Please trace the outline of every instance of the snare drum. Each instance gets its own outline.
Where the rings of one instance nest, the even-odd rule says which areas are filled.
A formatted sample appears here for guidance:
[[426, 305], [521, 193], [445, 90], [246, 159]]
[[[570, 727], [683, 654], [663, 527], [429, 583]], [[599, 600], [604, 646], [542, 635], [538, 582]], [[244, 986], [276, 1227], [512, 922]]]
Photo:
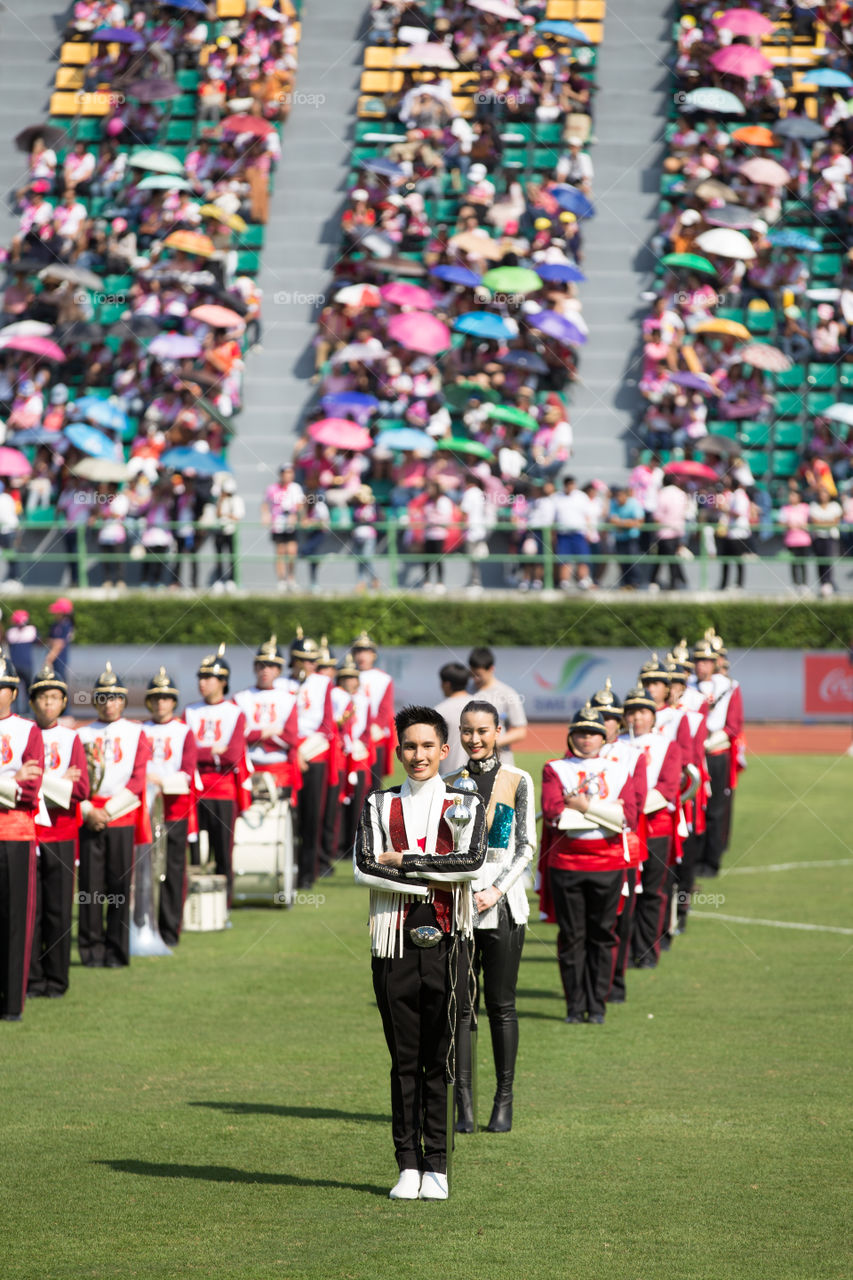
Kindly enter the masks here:
[[220, 931], [225, 929], [227, 920], [227, 881], [226, 876], [190, 869], [188, 891], [184, 906], [183, 932], [199, 932]]
[[232, 898], [234, 904], [258, 904], [289, 905], [293, 896], [293, 872], [294, 846], [291, 807], [287, 800], [279, 800], [274, 805], [254, 804], [237, 818], [235, 825], [233, 856], [233, 889]]

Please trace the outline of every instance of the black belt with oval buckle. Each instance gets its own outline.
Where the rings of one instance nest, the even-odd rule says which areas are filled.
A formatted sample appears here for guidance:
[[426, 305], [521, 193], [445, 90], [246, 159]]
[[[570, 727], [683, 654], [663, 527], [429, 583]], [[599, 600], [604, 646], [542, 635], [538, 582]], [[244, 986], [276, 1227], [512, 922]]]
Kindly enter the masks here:
[[444, 935], [443, 931], [435, 926], [431, 925], [422, 925], [410, 929], [409, 934], [412, 941], [417, 947], [424, 949], [430, 949], [438, 945]]

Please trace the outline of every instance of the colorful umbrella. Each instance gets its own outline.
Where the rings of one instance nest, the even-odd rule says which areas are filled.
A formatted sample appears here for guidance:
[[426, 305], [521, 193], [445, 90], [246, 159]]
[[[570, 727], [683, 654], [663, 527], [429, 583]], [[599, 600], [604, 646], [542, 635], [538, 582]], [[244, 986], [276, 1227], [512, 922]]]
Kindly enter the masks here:
[[534, 375], [540, 375], [548, 373], [548, 365], [537, 353], [521, 349], [513, 349], [498, 358], [498, 363], [504, 366], [518, 369]]
[[450, 331], [444, 323], [428, 312], [412, 311], [392, 316], [387, 325], [388, 337], [406, 349], [428, 355], [434, 355], [448, 349], [452, 343]]
[[346, 419], [330, 417], [309, 425], [307, 435], [317, 443], [343, 450], [361, 452], [372, 448], [373, 441], [369, 432], [366, 428]]
[[223, 134], [244, 135], [250, 135], [260, 138], [267, 138], [274, 130], [274, 126], [262, 117], [243, 114], [228, 116], [221, 126]]
[[91, 37], [91, 41], [98, 43], [114, 43], [140, 45], [145, 43], [144, 39], [140, 33], [127, 27], [109, 27], [96, 30]]
[[368, 364], [384, 358], [388, 353], [384, 347], [374, 348], [366, 343], [356, 343], [347, 345], [336, 352], [332, 357], [332, 363], [337, 364], [351, 362], [362, 362]]
[[22, 334], [0, 339], [0, 349], [18, 351], [42, 358], [60, 362], [66, 359], [64, 351], [54, 342], [47, 337]]
[[688, 193], [697, 195], [702, 201], [709, 201], [718, 199], [735, 204], [739, 203], [740, 195], [733, 188], [717, 179], [711, 178], [709, 179], [695, 179], [688, 186]]
[[191, 184], [184, 178], [177, 175], [151, 173], [138, 183], [138, 190], [191, 191]]
[[824, 67], [814, 71], [807, 71], [803, 73], [801, 84], [823, 88], [848, 88], [853, 87], [853, 79], [845, 72], [831, 68]]
[[235, 328], [243, 329], [245, 325], [243, 319], [232, 309], [214, 304], [204, 304], [194, 308], [189, 312], [190, 316], [214, 328], [230, 329]]
[[184, 171], [184, 165], [176, 156], [164, 151], [145, 148], [130, 154], [128, 162], [131, 167], [145, 170], [162, 175], [182, 175]]
[[108, 400], [103, 400], [95, 396], [83, 396], [72, 405], [74, 421], [83, 418], [102, 429], [118, 431], [123, 431], [127, 428], [128, 420], [127, 414], [116, 404]]
[[819, 252], [822, 248], [821, 242], [804, 232], [791, 228], [781, 228], [783, 229], [770, 231], [765, 238], [775, 247], [791, 249], [803, 252]]
[[819, 416], [848, 425], [853, 425], [853, 404], [840, 402], [832, 405], [826, 409], [821, 411]]
[[581, 345], [587, 343], [587, 336], [567, 318], [554, 311], [544, 311], [524, 317], [528, 326], [544, 333], [555, 340], [565, 344]]
[[465, 267], [449, 264], [432, 267], [429, 274], [447, 283], [467, 287], [475, 287], [481, 283], [481, 276]]
[[500, 399], [499, 393], [493, 389], [471, 380], [463, 380], [458, 382], [446, 384], [443, 388], [444, 399], [452, 408], [464, 409], [472, 398], [484, 403], [496, 404]]
[[679, 371], [668, 375], [669, 381], [684, 388], [698, 391], [703, 394], [718, 397], [720, 392], [707, 374]]
[[164, 6], [174, 8], [183, 9], [192, 12], [203, 14], [207, 13], [207, 6], [204, 0], [161, 0]]
[[323, 410], [331, 417], [336, 417], [346, 414], [362, 425], [366, 424], [379, 407], [379, 401], [373, 396], [365, 393], [347, 391], [323, 396], [321, 402]]
[[477, 457], [489, 461], [493, 460], [494, 454], [482, 443], [464, 438], [451, 437], [440, 440], [436, 446], [438, 450]]
[[193, 336], [176, 333], [164, 333], [157, 336], [151, 343], [148, 350], [151, 355], [159, 359], [176, 361], [181, 359], [194, 358], [201, 354], [202, 348], [197, 338]]
[[749, 239], [740, 231], [727, 228], [714, 228], [699, 235], [694, 244], [706, 254], [738, 261], [750, 261], [756, 258], [756, 251]]
[[425, 432], [409, 427], [404, 427], [399, 429], [386, 431], [380, 434], [375, 441], [375, 448], [397, 452], [415, 452], [423, 454], [430, 454], [435, 450], [436, 444], [434, 439]]
[[514, 336], [514, 331], [510, 329], [501, 317], [493, 313], [481, 311], [473, 311], [460, 316], [454, 323], [453, 330], [474, 337], [494, 341], [506, 340]]
[[542, 280], [551, 283], [577, 283], [585, 281], [586, 277], [579, 267], [569, 263], [536, 263], [535, 270]]
[[751, 342], [752, 335], [744, 325], [732, 320], [716, 317], [702, 322], [695, 327], [694, 333], [729, 336], [745, 342]]
[[732, 44], [716, 50], [710, 57], [710, 64], [723, 73], [746, 79], [766, 74], [773, 70], [773, 64], [763, 53], [749, 45]]
[[243, 218], [236, 214], [230, 214], [214, 203], [207, 203], [199, 207], [199, 212], [204, 217], [214, 219], [227, 226], [232, 230], [241, 234], [248, 230], [248, 225]]
[[384, 300], [392, 305], [413, 307], [423, 310], [429, 310], [434, 304], [434, 300], [428, 290], [416, 285], [399, 281], [393, 281], [382, 286], [378, 292]]
[[397, 56], [395, 60], [395, 66], [401, 67], [455, 69], [460, 65], [452, 52], [448, 47], [442, 44], [421, 42], [413, 44]]
[[0, 476], [11, 478], [23, 478], [30, 475], [32, 469], [31, 465], [23, 453], [13, 448], [2, 446], [0, 450]]
[[765, 36], [774, 30], [775, 24], [768, 18], [762, 14], [752, 10], [741, 8], [735, 8], [714, 17], [713, 22], [717, 28], [727, 30], [734, 35], [753, 36]]
[[461, 252], [475, 259], [481, 259], [499, 261], [504, 257], [504, 249], [486, 233], [480, 231], [462, 232], [452, 237], [449, 242], [449, 248], [453, 251]]
[[371, 157], [359, 162], [359, 167], [364, 171], [375, 173], [393, 180], [397, 180], [406, 177], [406, 171], [399, 165], [390, 160], [383, 157]]
[[755, 125], [739, 128], [730, 134], [732, 141], [752, 147], [771, 147], [777, 144], [773, 131], [765, 126]]
[[63, 433], [74, 448], [90, 456], [116, 461], [117, 457], [115, 442], [99, 431], [92, 427], [82, 423], [76, 423], [66, 427]]
[[725, 436], [714, 434], [709, 434], [702, 437], [696, 442], [701, 448], [703, 454], [713, 453], [721, 457], [735, 456], [741, 452], [741, 446], [737, 441]]
[[563, 20], [545, 20], [536, 23], [534, 29], [539, 32], [556, 36], [574, 43], [588, 44], [592, 42], [581, 28], [571, 22]]
[[230, 468], [222, 455], [215, 455], [209, 452], [187, 446], [180, 446], [169, 450], [162, 455], [159, 461], [160, 466], [165, 469], [210, 476], [223, 472], [230, 472]]
[[166, 237], [163, 243], [165, 247], [194, 256], [205, 258], [212, 258], [217, 252], [216, 247], [208, 236], [201, 233], [188, 230], [177, 230]]
[[683, 109], [698, 111], [714, 114], [742, 116], [746, 113], [745, 107], [735, 95], [727, 91], [711, 87], [702, 87], [691, 91], [686, 94], [682, 105]]
[[334, 296], [334, 300], [344, 305], [361, 308], [370, 307], [374, 308], [380, 306], [382, 302], [379, 289], [375, 285], [363, 284], [356, 284], [342, 287]]
[[668, 462], [663, 469], [664, 473], [690, 479], [712, 483], [717, 483], [720, 478], [712, 468], [701, 463], [691, 460]]
[[521, 295], [535, 292], [542, 288], [542, 280], [535, 270], [519, 266], [496, 267], [483, 275], [482, 284], [494, 294]]
[[758, 343], [752, 343], [742, 348], [738, 354], [740, 359], [754, 368], [776, 373], [785, 372], [792, 368], [792, 362], [785, 353], [778, 348], [768, 344]]
[[44, 140], [46, 148], [54, 148], [61, 144], [66, 135], [62, 129], [42, 123], [29, 126], [21, 131], [15, 138], [15, 144], [18, 150], [28, 154], [32, 151], [34, 142], [40, 138]]
[[59, 432], [50, 430], [40, 426], [16, 432], [7, 437], [7, 444], [19, 449], [30, 447], [48, 446], [58, 453], [64, 453], [69, 445], [69, 441]]
[[537, 420], [530, 414], [514, 406], [502, 405], [488, 407], [488, 415], [490, 419], [535, 430], [538, 425]]
[[715, 267], [705, 258], [699, 255], [687, 253], [673, 253], [664, 256], [661, 260], [662, 265], [674, 269], [685, 269], [713, 275], [717, 273]]
[[775, 161], [769, 158], [757, 157], [744, 162], [740, 167], [739, 172], [753, 184], [777, 187], [785, 186], [790, 180], [790, 176], [786, 169]]

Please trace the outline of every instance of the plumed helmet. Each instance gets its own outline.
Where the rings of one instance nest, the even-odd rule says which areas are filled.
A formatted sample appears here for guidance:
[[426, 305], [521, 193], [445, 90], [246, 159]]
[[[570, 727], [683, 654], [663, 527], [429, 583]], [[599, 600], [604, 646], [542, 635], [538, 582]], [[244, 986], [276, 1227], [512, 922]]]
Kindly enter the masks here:
[[356, 666], [352, 652], [348, 650], [337, 663], [336, 673], [337, 677], [357, 677], [360, 675], [358, 667]]
[[177, 702], [179, 698], [179, 691], [162, 665], [158, 672], [150, 679], [145, 696], [145, 705], [149, 708], [150, 701], [157, 697], [171, 697]]
[[41, 693], [51, 690], [56, 690], [63, 695], [65, 705], [67, 704], [68, 690], [66, 682], [56, 675], [52, 667], [46, 663], [35, 676], [29, 687], [28, 694], [31, 701]]
[[119, 677], [113, 670], [108, 660], [104, 671], [100, 674], [93, 687], [93, 700], [97, 703], [104, 700], [109, 696], [120, 696], [127, 700], [127, 690]]
[[657, 705], [641, 685], [637, 685], [629, 691], [624, 700], [624, 708], [626, 713], [631, 710], [644, 709], [651, 710], [656, 716], [657, 712]]
[[369, 650], [377, 654], [377, 647], [369, 635], [366, 630], [362, 630], [350, 646], [352, 654], [357, 650]]
[[639, 674], [639, 682], [660, 680], [669, 684], [671, 681], [671, 674], [666, 668], [665, 664], [659, 660], [658, 654], [654, 652], [649, 660], [642, 665]]
[[667, 664], [673, 663], [685, 668], [688, 674], [693, 671], [693, 664], [691, 659], [690, 650], [683, 636], [667, 655]]
[[322, 634], [316, 660], [318, 668], [336, 668], [336, 663], [334, 656], [330, 650], [327, 637]]
[[613, 691], [611, 678], [609, 675], [605, 681], [605, 685], [590, 698], [589, 705], [594, 708], [601, 711], [604, 716], [622, 716], [623, 708]]
[[602, 737], [606, 737], [606, 728], [603, 713], [588, 703], [577, 711], [572, 720], [569, 727], [569, 739], [575, 733], [583, 730], [600, 733]]
[[277, 666], [281, 669], [285, 663], [277, 644], [277, 638], [274, 633], [267, 641], [261, 643], [257, 651], [254, 656], [254, 661]]
[[20, 679], [13, 665], [9, 659], [0, 656], [0, 688], [8, 688], [17, 690], [20, 683]]
[[290, 659], [299, 659], [317, 662], [320, 651], [316, 641], [310, 638], [305, 637], [301, 626], [297, 626], [296, 635], [290, 647]]
[[230, 664], [224, 659], [225, 647], [224, 641], [218, 647], [216, 653], [205, 655], [201, 661], [197, 674], [198, 678], [210, 676], [215, 676], [228, 684], [231, 672]]
[[707, 628], [702, 639], [694, 644], [691, 655], [692, 660], [694, 663], [699, 660], [715, 660], [718, 656], [718, 651], [714, 645], [714, 641], [718, 639], [713, 628]]

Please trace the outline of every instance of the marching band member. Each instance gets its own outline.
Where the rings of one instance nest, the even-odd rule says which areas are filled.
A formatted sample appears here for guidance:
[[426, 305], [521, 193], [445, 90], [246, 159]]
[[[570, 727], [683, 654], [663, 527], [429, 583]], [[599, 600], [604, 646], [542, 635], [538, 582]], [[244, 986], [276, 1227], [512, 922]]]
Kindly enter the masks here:
[[336, 686], [332, 690], [332, 708], [340, 739], [343, 762], [339, 795], [343, 816], [339, 848], [349, 855], [354, 846], [360, 815], [371, 779], [371, 770], [374, 752], [371, 731], [373, 723], [369, 698], [360, 681], [360, 675], [352, 654], [348, 652], [336, 665]]
[[[339, 856], [340, 835], [342, 827], [340, 809], [340, 799], [345, 790], [344, 753], [342, 738], [336, 715], [336, 721], [326, 762], [326, 786], [323, 809], [323, 824], [320, 845], [319, 876], [324, 877], [334, 874], [334, 868]], [[329, 647], [326, 635], [321, 636], [315, 671], [318, 675], [329, 679], [333, 709], [336, 688], [337, 662]]]
[[661, 939], [666, 930], [667, 880], [675, 834], [681, 775], [681, 751], [676, 741], [664, 733], [655, 733], [656, 702], [644, 685], [631, 690], [624, 700], [625, 717], [631, 734], [632, 744], [645, 756], [647, 793], [643, 808], [647, 855], [640, 872], [642, 891], [636, 898], [632, 936], [632, 961], [636, 968], [654, 968], [658, 963]]
[[11, 712], [18, 695], [19, 678], [8, 660], [0, 656], [0, 882], [4, 888], [0, 896], [0, 1020], [20, 1022], [26, 997], [36, 891], [36, 843], [35, 820], [44, 765], [44, 753], [41, 735], [37, 725]]
[[67, 685], [46, 665], [35, 677], [29, 688], [29, 703], [43, 740], [45, 767], [41, 788], [49, 822], [36, 824], [37, 843], [35, 917], [27, 996], [63, 997], [69, 986], [74, 879], [79, 839], [79, 804], [89, 797], [89, 778], [85, 751], [77, 732], [57, 722], [67, 706]]
[[683, 751], [682, 766], [682, 808], [687, 831], [682, 841], [682, 856], [675, 873], [677, 933], [685, 930], [694, 883], [696, 859], [705, 829], [708, 777], [704, 746], [707, 735], [705, 701], [698, 690], [686, 684], [694, 669], [686, 643], [683, 639], [667, 657], [666, 668], [671, 677], [669, 706], [679, 713], [687, 735], [681, 738]]
[[378, 654], [377, 647], [366, 631], [362, 631], [350, 647], [350, 651], [359, 670], [360, 683], [369, 697], [374, 726], [371, 732], [375, 750], [375, 760], [372, 770], [373, 786], [381, 786], [382, 779], [393, 772], [393, 759], [396, 743], [394, 713], [394, 688], [391, 676], [376, 666]]
[[108, 663], [93, 687], [93, 703], [99, 719], [83, 726], [78, 733], [90, 765], [90, 797], [79, 806], [83, 819], [79, 840], [79, 883], [78, 948], [83, 966], [117, 968], [129, 965], [130, 895], [135, 841], [150, 840], [145, 801], [146, 771], [151, 752], [141, 724], [124, 718], [128, 692]]
[[297, 700], [295, 693], [280, 682], [284, 661], [274, 635], [259, 646], [254, 659], [255, 685], [234, 695], [234, 703], [244, 712], [247, 728], [246, 739], [249, 757], [256, 773], [264, 773], [271, 776], [280, 793], [295, 795], [300, 785], [301, 772], [297, 750], [298, 734]]
[[297, 707], [299, 753], [306, 765], [298, 798], [299, 849], [297, 871], [297, 889], [311, 889], [322, 863], [321, 842], [328, 766], [335, 729], [331, 698], [331, 680], [315, 671], [320, 648], [314, 640], [304, 636], [302, 628], [298, 626], [296, 636], [290, 647], [290, 677], [280, 677], [275, 683], [275, 688], [283, 688], [295, 695]]
[[197, 750], [195, 737], [187, 724], [175, 716], [180, 693], [162, 665], [149, 683], [144, 702], [151, 718], [142, 724], [151, 753], [147, 782], [149, 797], [159, 791], [163, 798], [163, 819], [166, 831], [166, 872], [160, 887], [158, 921], [159, 932], [165, 944], [173, 948], [179, 941], [186, 890], [186, 853], [191, 824], [195, 834], [196, 818], [194, 813], [197, 775]]
[[447, 752], [447, 723], [431, 707], [407, 707], [396, 716], [397, 756], [407, 775], [403, 786], [371, 793], [362, 812], [354, 854], [356, 882], [370, 887], [370, 919], [373, 985], [391, 1058], [392, 1131], [400, 1177], [389, 1195], [395, 1199], [447, 1200], [447, 1057], [454, 1031], [452, 994], [465, 981], [467, 940], [472, 938], [474, 905], [470, 884], [482, 866], [486, 850], [485, 810], [477, 795], [450, 791], [437, 772]]
[[710, 629], [694, 647], [692, 656], [695, 668], [694, 685], [707, 702], [705, 755], [710, 784], [704, 836], [697, 857], [695, 872], [697, 878], [713, 878], [718, 874], [722, 857], [728, 843], [731, 821], [732, 795], [741, 761], [743, 722], [743, 707], [740, 689], [731, 678], [717, 670], [722, 641]]
[[606, 734], [602, 712], [587, 705], [577, 712], [569, 726], [566, 755], [544, 765], [542, 787], [543, 834], [540, 863], [543, 879], [543, 909], [549, 897], [567, 946], [558, 959], [567, 996], [567, 1023], [603, 1023], [612, 970], [616, 919], [628, 857], [622, 828], [636, 828], [638, 817], [632, 765], [627, 756], [615, 760], [600, 753]]
[[[480, 973], [488, 1018], [496, 1073], [496, 1090], [487, 1131], [508, 1132], [512, 1126], [513, 1087], [519, 1036], [516, 1002], [516, 987], [529, 909], [522, 876], [532, 860], [536, 841], [535, 801], [532, 777], [517, 767], [502, 765], [497, 746], [500, 733], [499, 712], [486, 700], [472, 700], [463, 707], [460, 720], [460, 739], [468, 759], [467, 770], [486, 809], [487, 849], [485, 862], [472, 886], [475, 906], [473, 967], [477, 983], [476, 1006], [479, 1002]], [[471, 1016], [468, 1000], [462, 1001], [457, 1038], [457, 1132], [472, 1132], [474, 1127], [471, 1056]], [[457, 786], [461, 773], [444, 778], [449, 787]]]
[[[207, 832], [210, 849], [215, 861], [216, 874], [226, 875], [229, 907], [231, 903], [233, 883], [232, 856], [235, 820], [238, 812], [248, 806], [249, 798], [244, 786], [248, 772], [246, 762], [246, 716], [233, 700], [225, 698], [229, 691], [230, 666], [224, 657], [225, 645], [220, 643], [217, 653], [204, 656], [197, 673], [200, 700], [185, 707], [184, 719], [195, 738], [201, 789], [197, 802], [199, 832]], [[201, 856], [195, 849], [192, 856], [195, 864]]]

